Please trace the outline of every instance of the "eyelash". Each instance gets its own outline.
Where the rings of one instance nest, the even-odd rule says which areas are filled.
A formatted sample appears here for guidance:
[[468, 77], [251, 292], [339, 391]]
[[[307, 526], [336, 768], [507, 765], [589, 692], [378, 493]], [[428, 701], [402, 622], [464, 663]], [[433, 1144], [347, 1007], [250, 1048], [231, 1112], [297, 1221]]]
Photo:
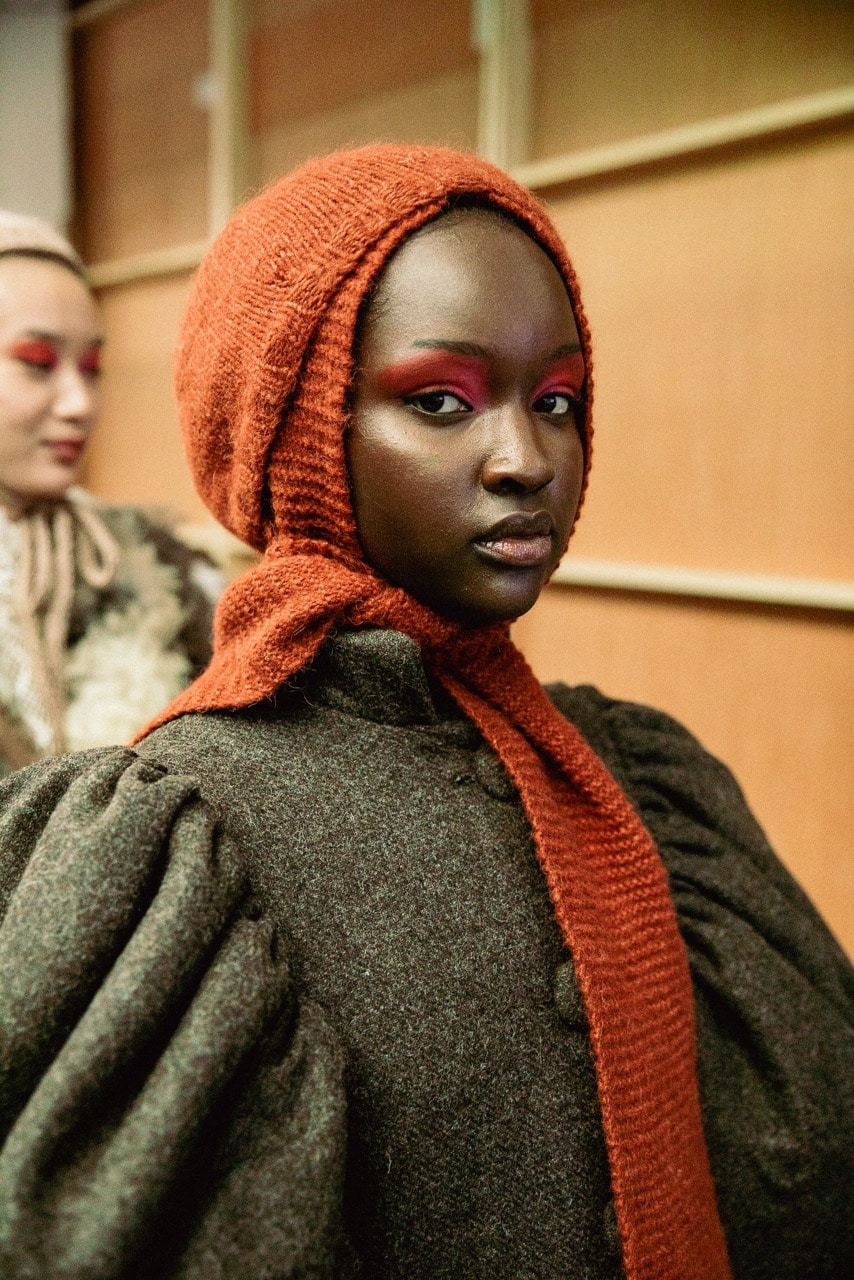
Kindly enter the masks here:
[[[430, 417], [449, 416], [457, 413], [472, 412], [472, 406], [462, 397], [456, 393], [446, 389], [437, 388], [426, 390], [403, 397], [403, 403]], [[431, 410], [423, 402], [432, 398], [449, 399], [456, 401], [460, 408], [441, 411], [438, 407]]]
[[[447, 389], [438, 388], [423, 391], [402, 397], [403, 403], [430, 417], [444, 417], [473, 411], [472, 406], [458, 394]], [[574, 397], [565, 391], [554, 390], [544, 393], [535, 400], [532, 407], [535, 412], [543, 413], [551, 417], [572, 417], [582, 403], [581, 397]], [[455, 409], [428, 408], [423, 402], [431, 398], [454, 399], [460, 407]], [[564, 399], [567, 403], [566, 411], [559, 411], [553, 408], [536, 410], [536, 406], [546, 399]]]
[[534, 406], [548, 399], [555, 399], [559, 398], [566, 401], [567, 407], [565, 411], [558, 413], [556, 409], [546, 410], [538, 410], [552, 416], [569, 417], [573, 417], [576, 410], [580, 409], [582, 402], [581, 396], [575, 397], [566, 391], [555, 390], [544, 393], [534, 402]]

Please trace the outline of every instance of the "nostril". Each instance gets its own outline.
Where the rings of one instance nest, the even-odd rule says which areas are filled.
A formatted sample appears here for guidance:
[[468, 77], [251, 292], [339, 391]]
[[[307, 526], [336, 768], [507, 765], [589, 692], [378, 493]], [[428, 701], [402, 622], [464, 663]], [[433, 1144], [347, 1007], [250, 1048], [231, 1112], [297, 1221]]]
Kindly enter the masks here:
[[526, 487], [521, 481], [511, 476], [501, 477], [498, 483], [494, 486], [496, 490], [509, 493], [518, 493], [525, 492]]
[[544, 459], [526, 458], [491, 460], [483, 466], [483, 485], [491, 491], [511, 493], [527, 493], [536, 492], [544, 488], [555, 478], [555, 468]]

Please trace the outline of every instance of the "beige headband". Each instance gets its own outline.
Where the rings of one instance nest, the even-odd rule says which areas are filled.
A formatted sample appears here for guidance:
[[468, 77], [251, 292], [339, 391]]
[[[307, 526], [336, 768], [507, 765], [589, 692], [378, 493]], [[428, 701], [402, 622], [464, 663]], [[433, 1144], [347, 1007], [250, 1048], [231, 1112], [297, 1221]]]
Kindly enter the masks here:
[[69, 242], [47, 223], [37, 218], [0, 210], [0, 256], [8, 254], [22, 254], [49, 255], [62, 261], [80, 276], [84, 277], [84, 266], [78, 255]]

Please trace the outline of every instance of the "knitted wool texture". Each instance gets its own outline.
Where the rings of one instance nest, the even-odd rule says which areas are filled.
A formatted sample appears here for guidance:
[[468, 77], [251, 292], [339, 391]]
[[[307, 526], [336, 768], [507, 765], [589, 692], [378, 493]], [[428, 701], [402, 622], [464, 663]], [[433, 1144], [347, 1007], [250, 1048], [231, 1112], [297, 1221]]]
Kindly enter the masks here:
[[696, 1080], [692, 988], [663, 868], [656, 850], [624, 793], [580, 735], [552, 706], [503, 626], [470, 629], [441, 618], [373, 571], [361, 554], [349, 491], [344, 444], [358, 315], [365, 296], [396, 247], [415, 230], [459, 202], [486, 205], [511, 216], [553, 258], [572, 299], [589, 375], [591, 346], [574, 273], [558, 235], [537, 201], [502, 172], [475, 157], [437, 148], [372, 146], [310, 162], [237, 212], [201, 265], [183, 324], [177, 359], [177, 386], [182, 426], [196, 484], [214, 515], [238, 536], [265, 553], [260, 563], [230, 586], [217, 610], [214, 659], [207, 671], [168, 707], [151, 728], [183, 713], [246, 706], [266, 697], [313, 659], [333, 627], [394, 627], [418, 641], [429, 668], [496, 751], [520, 793], [563, 936], [573, 953], [587, 1011], [626, 1274], [630, 1280], [722, 1280], [730, 1274], [703, 1138]]

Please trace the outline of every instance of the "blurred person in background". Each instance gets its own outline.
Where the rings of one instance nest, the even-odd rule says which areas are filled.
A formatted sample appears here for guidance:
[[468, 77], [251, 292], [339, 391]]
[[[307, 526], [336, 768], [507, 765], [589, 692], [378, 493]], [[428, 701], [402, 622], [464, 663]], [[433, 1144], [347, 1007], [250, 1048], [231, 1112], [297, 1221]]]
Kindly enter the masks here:
[[217, 574], [205, 557], [186, 548], [167, 528], [132, 508], [102, 506], [75, 484], [100, 407], [100, 366], [103, 334], [98, 305], [85, 281], [82, 263], [70, 244], [45, 222], [0, 210], [0, 775], [57, 752], [125, 742], [204, 668], [209, 658], [213, 599], [217, 591]]

